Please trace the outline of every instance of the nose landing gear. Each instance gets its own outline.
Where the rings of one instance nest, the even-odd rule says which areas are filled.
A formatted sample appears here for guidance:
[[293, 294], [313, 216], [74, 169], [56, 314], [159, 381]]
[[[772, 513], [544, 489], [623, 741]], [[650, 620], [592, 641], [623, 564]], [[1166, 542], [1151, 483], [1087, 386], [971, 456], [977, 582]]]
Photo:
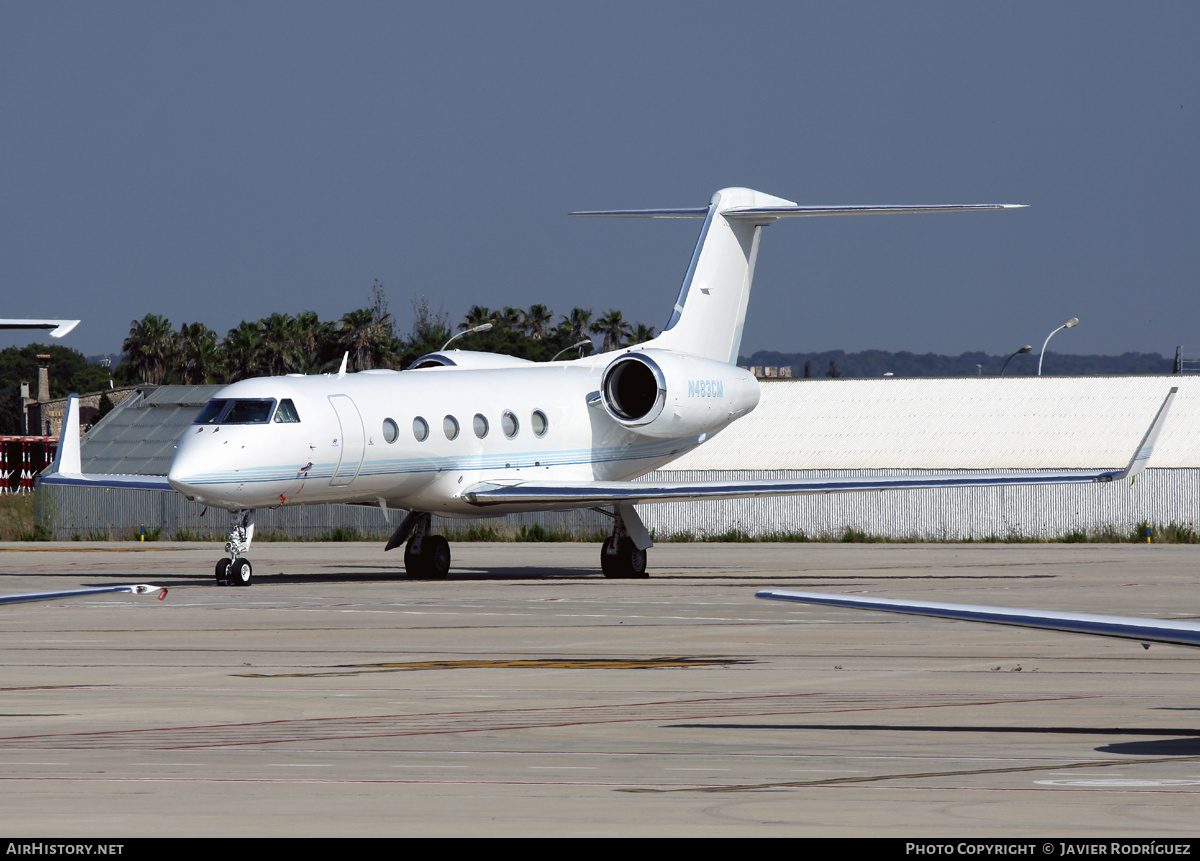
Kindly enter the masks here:
[[231, 513], [229, 536], [225, 549], [230, 554], [230, 558], [223, 558], [217, 562], [215, 572], [217, 585], [250, 586], [252, 579], [252, 565], [243, 555], [248, 552], [254, 532], [254, 510], [236, 510]]

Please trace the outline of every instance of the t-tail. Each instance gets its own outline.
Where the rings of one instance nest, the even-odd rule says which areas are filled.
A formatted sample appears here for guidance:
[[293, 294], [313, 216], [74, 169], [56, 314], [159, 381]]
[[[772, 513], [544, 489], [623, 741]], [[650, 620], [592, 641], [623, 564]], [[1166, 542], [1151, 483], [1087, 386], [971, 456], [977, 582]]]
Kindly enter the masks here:
[[662, 218], [704, 218], [704, 223], [671, 316], [659, 337], [645, 345], [677, 351], [733, 364], [737, 361], [762, 229], [782, 217], [971, 211], [1022, 208], [1011, 204], [893, 206], [806, 206], [750, 189], [734, 187], [717, 191], [706, 208], [589, 211], [571, 213], [576, 216], [608, 216]]

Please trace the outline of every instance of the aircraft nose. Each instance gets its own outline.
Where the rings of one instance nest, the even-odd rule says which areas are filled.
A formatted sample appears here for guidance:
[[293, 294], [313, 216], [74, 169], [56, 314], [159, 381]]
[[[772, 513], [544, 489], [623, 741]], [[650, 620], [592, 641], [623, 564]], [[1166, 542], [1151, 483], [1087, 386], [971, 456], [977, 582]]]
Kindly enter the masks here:
[[196, 451], [197, 446], [188, 443], [186, 436], [179, 443], [168, 471], [167, 479], [171, 486], [179, 492], [190, 499], [202, 500], [198, 492], [199, 486], [196, 480], [202, 471], [203, 461], [202, 454]]

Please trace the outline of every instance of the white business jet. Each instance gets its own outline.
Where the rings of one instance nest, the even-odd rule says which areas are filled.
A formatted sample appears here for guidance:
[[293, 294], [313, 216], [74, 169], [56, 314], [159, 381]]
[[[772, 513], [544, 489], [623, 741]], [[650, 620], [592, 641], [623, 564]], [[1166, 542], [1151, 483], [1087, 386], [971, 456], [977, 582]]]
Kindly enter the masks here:
[[423, 356], [408, 371], [367, 370], [316, 376], [293, 375], [243, 380], [219, 390], [180, 439], [167, 478], [81, 475], [76, 410], [47, 483], [173, 488], [191, 500], [232, 511], [227, 556], [216, 565], [217, 581], [247, 586], [252, 579], [249, 551], [257, 508], [320, 503], [365, 504], [408, 511], [384, 549], [404, 544], [407, 576], [419, 579], [445, 578], [451, 563], [447, 539], [431, 533], [431, 516], [466, 518], [522, 512], [594, 508], [612, 516], [612, 535], [603, 542], [600, 567], [607, 578], [645, 577], [650, 537], [634, 506], [642, 503], [866, 490], [1112, 481], [1144, 464], [1145, 444], [1124, 471], [1022, 475], [947, 475], [734, 482], [632, 482], [701, 444], [757, 405], [760, 391], [753, 375], [736, 364], [762, 229], [784, 217], [978, 211], [1020, 208], [1012, 205], [881, 206], [804, 206], [742, 187], [718, 191], [705, 208], [586, 212], [573, 215], [703, 219], [703, 227], [670, 319], [659, 337], [633, 347], [571, 361], [539, 363], [497, 354], [452, 350]]

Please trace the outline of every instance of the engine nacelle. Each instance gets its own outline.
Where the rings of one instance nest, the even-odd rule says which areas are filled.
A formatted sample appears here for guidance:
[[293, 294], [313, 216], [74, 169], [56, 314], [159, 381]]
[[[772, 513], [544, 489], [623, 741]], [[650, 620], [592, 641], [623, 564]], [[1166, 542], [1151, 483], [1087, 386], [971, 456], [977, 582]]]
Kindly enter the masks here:
[[718, 361], [657, 350], [627, 352], [610, 363], [603, 374], [600, 395], [604, 408], [614, 420], [637, 433], [655, 437], [687, 436], [716, 431], [753, 409], [759, 402], [759, 385], [750, 371]]
[[535, 364], [529, 360], [495, 353], [472, 351], [448, 350], [448, 351], [425, 354], [410, 364], [408, 370], [443, 367], [455, 367], [469, 369], [487, 369], [520, 367]]

